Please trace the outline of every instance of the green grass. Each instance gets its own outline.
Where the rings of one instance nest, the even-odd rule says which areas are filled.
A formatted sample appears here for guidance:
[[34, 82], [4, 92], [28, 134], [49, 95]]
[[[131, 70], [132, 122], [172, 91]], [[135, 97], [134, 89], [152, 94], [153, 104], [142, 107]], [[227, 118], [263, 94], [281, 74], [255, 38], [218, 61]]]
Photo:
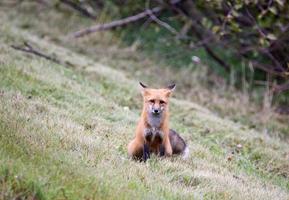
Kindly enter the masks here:
[[[20, 198], [25, 199], [289, 199], [288, 144], [280, 139], [258, 132], [240, 124], [221, 118], [204, 107], [187, 100], [173, 98], [171, 102], [171, 126], [178, 131], [188, 142], [191, 151], [189, 159], [185, 161], [178, 157], [162, 159], [154, 157], [146, 163], [141, 163], [130, 160], [127, 156], [126, 147], [129, 141], [133, 138], [135, 126], [139, 116], [142, 102], [138, 89], [137, 78], [124, 68], [119, 69], [103, 64], [113, 57], [115, 63], [125, 64], [123, 56], [127, 50], [118, 47], [102, 58], [92, 57], [89, 52], [85, 55], [80, 52], [83, 46], [75, 47], [76, 44], [64, 45], [66, 39], [60, 37], [56, 27], [48, 33], [55, 36], [47, 38], [42, 37], [46, 30], [44, 21], [36, 21], [26, 13], [26, 22], [33, 25], [23, 27], [22, 22], [4, 15], [0, 9], [2, 19], [0, 23], [3, 35], [0, 39], [0, 178], [0, 199]], [[70, 67], [56, 64], [41, 58], [10, 49], [9, 44], [21, 43], [24, 39], [43, 51], [53, 54], [64, 63], [69, 61]], [[54, 16], [59, 20], [66, 20], [56, 10], [49, 10], [40, 15]], [[114, 40], [109, 33], [103, 36], [103, 41], [94, 48], [101, 52], [106, 40]], [[125, 63], [130, 66], [138, 63], [137, 55], [129, 53], [132, 58]], [[99, 41], [92, 38], [81, 42]], [[74, 16], [76, 20], [81, 20]], [[242, 147], [238, 148], [239, 143]]]

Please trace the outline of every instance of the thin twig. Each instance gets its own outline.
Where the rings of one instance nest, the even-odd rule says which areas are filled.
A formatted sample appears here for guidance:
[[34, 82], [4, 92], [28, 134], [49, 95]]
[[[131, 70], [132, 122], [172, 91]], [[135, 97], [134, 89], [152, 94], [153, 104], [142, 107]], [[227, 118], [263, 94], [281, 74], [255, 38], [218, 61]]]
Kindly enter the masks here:
[[229, 11], [225, 17], [223, 23], [222, 22], [222, 26], [221, 30], [224, 31], [225, 31], [225, 29], [226, 25], [229, 20], [229, 18], [232, 12], [233, 12], [233, 8], [231, 7]]
[[264, 32], [261, 28], [257, 22], [248, 9], [247, 7], [246, 9], [245, 9], [248, 15], [251, 20], [256, 26], [258, 32], [262, 37], [266, 38], [266, 33], [264, 33]]
[[210, 36], [206, 37], [208, 38], [202, 39], [203, 40], [196, 42], [198, 43], [192, 43], [189, 45], [191, 49], [195, 49], [200, 47], [203, 46], [211, 41], [213, 41], [214, 38]]
[[177, 35], [178, 35], [178, 32], [175, 30], [177, 29], [175, 29], [167, 23], [163, 21], [156, 17], [150, 8], [149, 9], [150, 0], [148, 0], [146, 4], [146, 10], [151, 19], [161, 26], [163, 27], [172, 33], [172, 34]]
[[[263, 53], [269, 57], [278, 68], [284, 72], [285, 70], [280, 63], [272, 54], [268, 49], [264, 49], [263, 52]], [[267, 36], [266, 34], [259, 25], [256, 20], [252, 15], [248, 9], [247, 7], [246, 10], [246, 11], [249, 17], [253, 22], [256, 25], [258, 33], [263, 37], [266, 38]]]
[[62, 64], [59, 60], [55, 58], [45, 54], [44, 53], [39, 51], [39, 50], [34, 49], [28, 42], [24, 42], [22, 46], [11, 45], [12, 48], [16, 50], [22, 51], [24, 52], [33, 54], [41, 57], [51, 61], [58, 64]]
[[[197, 26], [198, 27], [202, 27], [202, 24], [198, 18], [198, 16], [193, 17], [188, 14], [181, 9], [177, 7], [173, 4], [168, 4], [169, 7], [173, 10], [177, 12], [188, 19], [192, 22], [192, 25], [195, 29], [195, 33], [198, 39], [200, 40], [201, 44], [204, 48], [209, 56], [212, 58], [221, 66], [228, 72], [230, 71], [230, 65], [215, 53], [208, 43], [212, 40], [213, 42], [214, 38], [214, 34], [210, 32], [205, 32], [205, 34], [202, 32], [200, 32], [204, 30], [198, 30]], [[204, 35], [209, 35], [206, 37], [208, 38], [204, 38]], [[205, 41], [208, 39], [208, 42]], [[191, 2], [192, 4], [194, 3], [192, 2]]]

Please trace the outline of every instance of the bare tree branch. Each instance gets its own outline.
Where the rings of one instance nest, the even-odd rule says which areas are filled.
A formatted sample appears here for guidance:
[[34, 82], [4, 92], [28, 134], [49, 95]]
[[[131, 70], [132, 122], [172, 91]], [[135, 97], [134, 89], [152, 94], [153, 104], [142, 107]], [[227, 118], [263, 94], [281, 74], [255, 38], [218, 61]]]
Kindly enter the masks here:
[[160, 7], [156, 7], [151, 10], [150, 11], [146, 10], [142, 12], [132, 16], [122, 19], [113, 21], [105, 24], [101, 24], [89, 27], [85, 29], [81, 30], [78, 31], [72, 34], [75, 38], [83, 37], [84, 36], [98, 31], [102, 31], [125, 25], [139, 20], [149, 15], [149, 12], [153, 13], [157, 13], [161, 11], [163, 9]]
[[27, 43], [29, 42], [24, 42], [23, 46], [21, 47], [22, 46], [11, 45], [12, 48], [16, 50], [19, 50], [24, 52], [33, 54], [39, 56], [56, 63], [58, 64], [62, 64], [58, 59], [54, 58], [43, 53], [35, 49], [29, 44]]
[[269, 74], [275, 75], [280, 77], [284, 77], [284, 73], [283, 73], [279, 71], [274, 70], [274, 66], [260, 63], [256, 61], [251, 61], [252, 65], [256, 68], [260, 69], [265, 72]]
[[285, 83], [280, 85], [276, 85], [278, 86], [273, 87], [273, 92], [277, 93], [281, 93], [285, 91], [289, 90], [289, 82], [287, 82]]
[[76, 1], [66, 0], [60, 0], [61, 3], [62, 1], [62, 3], [67, 5], [76, 10], [84, 16], [90, 18], [94, 20], [96, 19], [96, 16], [91, 13], [87, 10], [76, 3], [74, 2]]

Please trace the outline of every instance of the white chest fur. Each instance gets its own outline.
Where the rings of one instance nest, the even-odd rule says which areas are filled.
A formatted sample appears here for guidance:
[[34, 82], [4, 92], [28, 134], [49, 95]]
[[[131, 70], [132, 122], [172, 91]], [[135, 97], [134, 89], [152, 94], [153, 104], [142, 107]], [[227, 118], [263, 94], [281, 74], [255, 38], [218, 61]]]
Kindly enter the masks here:
[[149, 114], [148, 117], [148, 122], [150, 126], [156, 129], [160, 128], [160, 127], [162, 120], [162, 115], [158, 115], [156, 116], [152, 114]]

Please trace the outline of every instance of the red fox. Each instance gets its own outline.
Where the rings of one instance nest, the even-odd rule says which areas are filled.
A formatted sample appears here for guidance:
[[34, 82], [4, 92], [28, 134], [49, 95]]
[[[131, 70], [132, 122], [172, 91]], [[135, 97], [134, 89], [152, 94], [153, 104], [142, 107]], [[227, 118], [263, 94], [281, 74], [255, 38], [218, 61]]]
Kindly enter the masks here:
[[145, 161], [149, 158], [151, 153], [154, 153], [160, 156], [170, 156], [173, 154], [183, 154], [184, 159], [188, 156], [189, 152], [188, 148], [184, 140], [173, 130], [169, 130], [169, 98], [175, 88], [175, 84], [170, 85], [166, 88], [160, 89], [155, 89], [149, 88], [140, 82], [142, 97], [143, 95], [143, 108], [141, 116], [136, 129], [135, 138], [129, 143], [128, 148], [128, 152], [129, 156], [135, 159]]

